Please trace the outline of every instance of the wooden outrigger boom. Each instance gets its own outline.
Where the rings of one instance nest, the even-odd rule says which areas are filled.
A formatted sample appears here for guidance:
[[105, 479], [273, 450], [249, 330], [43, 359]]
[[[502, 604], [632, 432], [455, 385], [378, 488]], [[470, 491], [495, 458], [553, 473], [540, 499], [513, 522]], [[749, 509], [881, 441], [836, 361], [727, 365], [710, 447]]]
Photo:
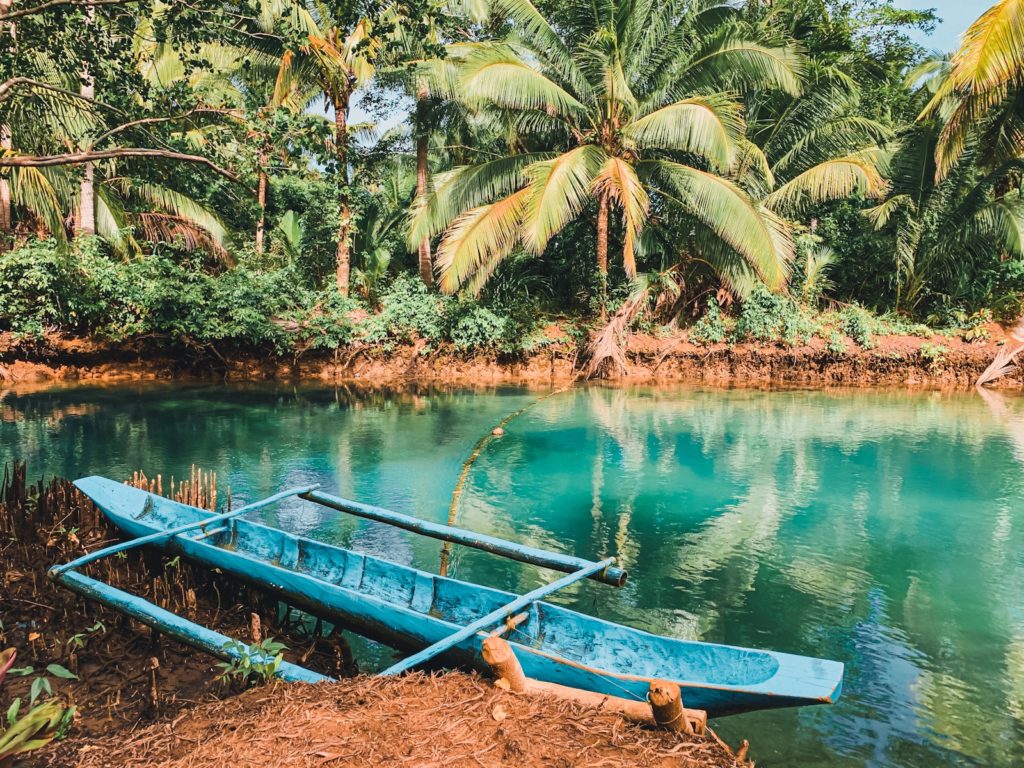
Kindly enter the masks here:
[[[127, 615], [160, 632], [175, 638], [199, 650], [226, 661], [237, 660], [244, 654], [232, 638], [186, 619], [136, 596], [74, 571], [51, 572], [51, 578], [63, 586], [81, 595]], [[286, 681], [312, 683], [329, 682], [331, 678], [288, 662], [282, 662], [275, 675]], [[273, 659], [263, 659], [269, 663]]]
[[527, 607], [541, 598], [606, 568], [615, 562], [613, 557], [597, 563], [594, 563], [560, 579], [521, 596], [414, 655], [399, 662], [382, 672], [383, 675], [395, 675], [413, 668], [440, 654], [459, 643], [505, 619], [512, 617], [514, 611]]
[[103, 558], [148, 544], [155, 544], [196, 529], [203, 529], [203, 535], [196, 540], [226, 531], [226, 528], [208, 529], [211, 524], [230, 520], [278, 502], [284, 499], [311, 492], [317, 486], [307, 486], [277, 493], [267, 498], [244, 506], [234, 510], [171, 529], [136, 538], [95, 551], [62, 565], [53, 566], [49, 573], [51, 578], [68, 571], [76, 570], [87, 564]]
[[[299, 495], [303, 498], [349, 514], [402, 528], [425, 536], [474, 548], [511, 559], [537, 566], [574, 574], [595, 564], [591, 561], [572, 556], [540, 549], [451, 526], [431, 522], [385, 509], [340, 498], [315, 490], [310, 490]], [[609, 565], [603, 569], [590, 570], [586, 577], [612, 586], [621, 587], [626, 583], [628, 573], [623, 569]]]

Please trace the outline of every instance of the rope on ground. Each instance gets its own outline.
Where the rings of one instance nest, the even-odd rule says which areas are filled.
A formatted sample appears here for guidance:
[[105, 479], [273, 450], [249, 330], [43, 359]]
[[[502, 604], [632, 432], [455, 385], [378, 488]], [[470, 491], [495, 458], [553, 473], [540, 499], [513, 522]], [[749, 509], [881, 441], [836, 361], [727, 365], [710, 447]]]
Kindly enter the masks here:
[[[474, 464], [488, 444], [496, 437], [503, 433], [498, 430], [503, 430], [510, 422], [542, 402], [556, 395], [566, 392], [574, 386], [575, 380], [569, 384], [544, 395], [505, 417], [478, 440], [469, 456], [463, 463], [461, 472], [453, 491], [448, 518], [448, 525], [454, 525], [456, 520], [460, 501], [464, 487]], [[451, 550], [451, 542], [446, 542], [442, 547], [439, 573], [443, 576], [447, 576]]]

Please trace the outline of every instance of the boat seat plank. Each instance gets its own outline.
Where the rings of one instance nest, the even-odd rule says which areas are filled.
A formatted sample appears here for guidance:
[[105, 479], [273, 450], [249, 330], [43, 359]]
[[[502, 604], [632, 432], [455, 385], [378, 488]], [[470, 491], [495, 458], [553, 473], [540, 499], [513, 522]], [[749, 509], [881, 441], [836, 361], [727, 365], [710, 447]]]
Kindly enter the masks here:
[[409, 605], [412, 609], [421, 613], [428, 613], [431, 609], [433, 604], [435, 591], [434, 585], [435, 581], [431, 575], [421, 572], [417, 572], [412, 599]]

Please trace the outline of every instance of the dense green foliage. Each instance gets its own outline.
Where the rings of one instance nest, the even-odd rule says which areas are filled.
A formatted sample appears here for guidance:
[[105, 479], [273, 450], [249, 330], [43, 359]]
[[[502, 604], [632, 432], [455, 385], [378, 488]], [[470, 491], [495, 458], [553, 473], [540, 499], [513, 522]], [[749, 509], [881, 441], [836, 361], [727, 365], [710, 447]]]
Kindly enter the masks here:
[[[619, 307], [644, 328], [691, 322], [691, 337], [701, 343], [752, 341], [797, 344], [818, 336], [835, 355], [887, 332], [923, 334], [921, 323], [981, 337], [985, 319], [1013, 320], [1024, 310], [1024, 119], [1017, 5], [1001, 0], [970, 29], [959, 52], [935, 61], [908, 34], [935, 25], [932, 12], [903, 10], [887, 0], [784, 0], [717, 5], [689, 1], [407, 0], [254, 0], [168, 4], [147, 0], [107, 3], [69, 2], [1, 4], [0, 85], [0, 329], [36, 339], [51, 328], [120, 342], [139, 339], [209, 355], [250, 348], [287, 356], [352, 344], [420, 343], [508, 353], [536, 348], [544, 318], [588, 322]], [[354, 105], [393, 128], [351, 122]]]
[[280, 354], [296, 354], [312, 349], [336, 349], [349, 343], [384, 347], [423, 339], [429, 349], [446, 343], [458, 350], [517, 352], [532, 349], [543, 342], [535, 316], [505, 308], [498, 314], [476, 301], [435, 294], [410, 274], [400, 274], [382, 285], [370, 312], [359, 300], [342, 298], [335, 289], [317, 290], [303, 286], [294, 264], [267, 269], [245, 262], [218, 276], [210, 275], [175, 252], [156, 252], [144, 259], [126, 261], [107, 255], [97, 239], [78, 238], [71, 254], [61, 252], [54, 241], [35, 241], [0, 256], [0, 288], [6, 299], [0, 307], [0, 324], [27, 341], [39, 339], [51, 328], [117, 342], [140, 338], [157, 347], [184, 348], [213, 356], [222, 351], [257, 349]]

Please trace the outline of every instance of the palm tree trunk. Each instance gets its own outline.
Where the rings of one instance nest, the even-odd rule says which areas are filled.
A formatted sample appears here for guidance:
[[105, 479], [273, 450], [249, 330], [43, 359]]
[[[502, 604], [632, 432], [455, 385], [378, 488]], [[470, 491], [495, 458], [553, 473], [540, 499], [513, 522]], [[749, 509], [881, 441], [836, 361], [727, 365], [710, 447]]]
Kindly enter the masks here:
[[[9, 180], [7, 176], [0, 176], [0, 251], [6, 250], [8, 245], [6, 237], [12, 230], [11, 189]], [[12, 149], [12, 133], [9, 125], [3, 124], [0, 128], [0, 148], [5, 152]], [[0, 0], [0, 14], [5, 14], [10, 10], [13, 0]], [[10, 26], [10, 33], [13, 37], [16, 29], [13, 22]]]
[[95, 222], [95, 203], [94, 170], [93, 164], [91, 162], [83, 164], [83, 176], [80, 182], [79, 207], [76, 225], [76, 235], [94, 235], [96, 231]]
[[[417, 141], [416, 154], [417, 182], [416, 189], [417, 197], [422, 199], [427, 192], [429, 168], [428, 166], [429, 132], [427, 124], [427, 113], [428, 109], [426, 88], [422, 84], [417, 93], [416, 118]], [[430, 238], [425, 236], [418, 246], [418, 258], [420, 278], [427, 287], [433, 287], [433, 274]]]
[[262, 255], [264, 251], [264, 245], [268, 180], [268, 176], [266, 169], [268, 158], [266, 151], [261, 152], [258, 160], [260, 169], [259, 171], [257, 195], [259, 211], [259, 216], [256, 227], [255, 236], [255, 250], [258, 255]]
[[[11, 186], [7, 176], [0, 176], [0, 251], [6, 250], [9, 244], [6, 237], [12, 230]], [[12, 149], [12, 135], [9, 125], [0, 125], [0, 148], [5, 152]], [[1, 3], [0, 12], [6, 12]]]
[[[79, 207], [76, 225], [76, 235], [94, 235], [96, 231], [95, 218], [95, 202], [94, 171], [93, 162], [84, 163], [82, 180], [80, 182], [80, 192]], [[83, 80], [80, 89], [80, 95], [90, 100], [94, 98], [94, 79], [86, 64], [83, 71]], [[95, 7], [89, 6], [87, 12], [88, 24], [92, 23], [95, 13]]]
[[601, 192], [598, 197], [597, 238], [596, 248], [597, 252], [597, 263], [600, 281], [600, 304], [602, 321], [606, 319], [607, 282], [608, 262], [608, 236], [610, 203], [607, 193]]
[[350, 93], [346, 91], [334, 102], [335, 116], [335, 145], [339, 179], [339, 221], [336, 266], [336, 282], [338, 290], [345, 297], [349, 296], [350, 284], [351, 255], [350, 250], [351, 224], [350, 194], [348, 177], [347, 154], [348, 145], [347, 121]]

